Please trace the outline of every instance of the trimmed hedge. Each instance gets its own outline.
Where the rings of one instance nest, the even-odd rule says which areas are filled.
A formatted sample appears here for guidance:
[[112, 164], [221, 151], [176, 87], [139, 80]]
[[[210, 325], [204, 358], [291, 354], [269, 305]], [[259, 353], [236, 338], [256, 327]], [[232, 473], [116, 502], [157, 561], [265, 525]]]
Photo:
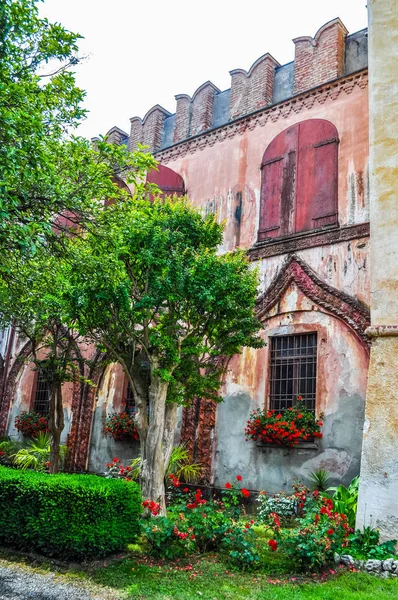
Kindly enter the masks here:
[[139, 520], [141, 513], [141, 495], [139, 486], [135, 483], [117, 479], [107, 479], [91, 475], [72, 475], [62, 474], [52, 475], [35, 472], [17, 470], [0, 466], [0, 543], [8, 544], [14, 547], [62, 558], [86, 558], [102, 556], [108, 553], [125, 550], [127, 544], [133, 542], [139, 533]]

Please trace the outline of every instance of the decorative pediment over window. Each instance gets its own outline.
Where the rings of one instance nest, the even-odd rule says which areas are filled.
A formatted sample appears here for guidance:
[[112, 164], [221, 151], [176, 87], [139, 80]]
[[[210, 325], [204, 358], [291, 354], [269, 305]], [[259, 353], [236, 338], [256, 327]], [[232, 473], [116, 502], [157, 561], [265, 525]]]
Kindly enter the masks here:
[[369, 341], [364, 331], [370, 326], [370, 311], [364, 304], [351, 296], [329, 285], [322, 280], [318, 276], [305, 262], [295, 255], [290, 255], [267, 289], [257, 300], [257, 316], [262, 321], [267, 320], [269, 311], [281, 300], [283, 295], [292, 284], [296, 285], [304, 295], [320, 307], [324, 312], [329, 313], [345, 323], [350, 330], [358, 337], [364, 347], [369, 351]]

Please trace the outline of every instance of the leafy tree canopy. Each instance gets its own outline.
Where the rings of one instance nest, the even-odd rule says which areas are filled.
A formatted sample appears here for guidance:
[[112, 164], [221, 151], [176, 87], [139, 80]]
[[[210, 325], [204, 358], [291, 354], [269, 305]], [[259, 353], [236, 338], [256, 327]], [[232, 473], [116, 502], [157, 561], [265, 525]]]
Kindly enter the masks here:
[[[3, 257], [0, 275], [8, 270], [9, 261], [25, 252], [34, 252], [41, 241], [60, 240], [59, 230], [79, 222], [79, 227], [95, 217], [96, 210], [107, 200], [121, 196], [124, 192], [115, 182], [113, 175], [127, 175], [131, 165], [131, 158], [125, 146], [120, 147], [100, 141], [96, 149], [85, 139], [69, 135], [86, 116], [82, 104], [85, 93], [76, 86], [74, 73], [70, 69], [80, 61], [77, 54], [79, 35], [68, 31], [60, 25], [39, 17], [37, 0], [3, 0], [0, 5], [0, 251]], [[60, 217], [61, 213], [69, 217], [68, 221]]]
[[204, 217], [184, 199], [159, 199], [152, 201], [136, 198], [132, 201], [110, 207], [99, 217], [99, 229], [75, 243], [70, 260], [66, 264], [71, 316], [79, 325], [81, 334], [90, 337], [135, 376], [134, 385], [139, 379], [139, 365], [156, 364], [157, 374], [168, 383], [168, 402], [187, 403], [196, 395], [219, 399], [219, 386], [226, 359], [241, 351], [242, 346], [260, 347], [262, 342], [258, 335], [260, 324], [254, 315], [257, 281], [257, 273], [250, 268], [243, 252], [218, 255], [217, 249], [222, 237], [222, 228], [212, 216]]

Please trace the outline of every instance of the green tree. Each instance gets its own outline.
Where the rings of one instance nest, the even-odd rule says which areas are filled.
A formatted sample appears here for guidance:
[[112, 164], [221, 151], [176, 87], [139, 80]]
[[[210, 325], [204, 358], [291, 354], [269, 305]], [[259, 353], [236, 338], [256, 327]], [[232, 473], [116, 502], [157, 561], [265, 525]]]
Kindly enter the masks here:
[[204, 217], [183, 198], [147, 200], [141, 189], [132, 200], [110, 206], [99, 217], [98, 228], [81, 240], [75, 240], [69, 261], [64, 264], [65, 295], [70, 303], [70, 319], [76, 323], [80, 333], [105, 350], [110, 358], [121, 364], [128, 378], [134, 394], [137, 409], [136, 422], [141, 444], [141, 481], [144, 497], [161, 501], [164, 512], [164, 476], [170, 459], [176, 427], [177, 406], [188, 404], [196, 396], [220, 400], [219, 391], [228, 360], [245, 346], [259, 347], [263, 344], [258, 334], [261, 325], [254, 315], [257, 283], [257, 273], [251, 269], [243, 251], [221, 255], [217, 252], [222, 236], [222, 227], [217, 224], [213, 216]]
[[0, 282], [0, 324], [5, 327], [12, 322], [17, 332], [21, 337], [30, 341], [32, 349], [31, 360], [37, 369], [41, 369], [49, 389], [49, 427], [51, 435], [50, 452], [50, 472], [58, 472], [60, 440], [64, 425], [62, 386], [66, 381], [82, 380], [84, 375], [84, 362], [78, 350], [77, 341], [78, 335], [67, 318], [62, 302], [62, 282], [60, 275], [58, 259], [40, 247], [34, 256], [20, 260], [16, 268], [8, 271], [7, 284]]
[[105, 201], [122, 196], [126, 193], [115, 183], [114, 175], [125, 176], [131, 166], [131, 158], [125, 146], [120, 147], [100, 141], [95, 150], [89, 141], [71, 134], [87, 113], [81, 106], [85, 93], [76, 86], [74, 73], [70, 69], [80, 61], [77, 54], [79, 35], [68, 31], [58, 24], [39, 17], [37, 0], [1, 0], [0, 5], [0, 251], [2, 255], [0, 277], [8, 271], [10, 260], [19, 260], [20, 253], [34, 252], [39, 243], [61, 242], [60, 230], [64, 229], [65, 221], [59, 215], [68, 215], [67, 225], [82, 228], [86, 222], [91, 222]]

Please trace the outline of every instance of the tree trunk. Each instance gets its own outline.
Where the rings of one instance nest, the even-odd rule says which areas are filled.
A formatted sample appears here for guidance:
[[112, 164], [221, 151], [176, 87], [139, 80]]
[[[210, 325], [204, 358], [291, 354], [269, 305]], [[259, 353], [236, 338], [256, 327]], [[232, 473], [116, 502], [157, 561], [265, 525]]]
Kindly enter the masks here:
[[168, 387], [168, 383], [162, 380], [159, 376], [152, 374], [149, 396], [150, 406], [150, 416], [147, 436], [144, 442], [144, 453], [141, 457], [141, 482], [143, 497], [160, 503], [161, 507], [161, 514], [166, 515], [165, 492], [164, 480], [165, 472], [165, 465], [163, 452], [166, 400]]
[[64, 425], [63, 405], [62, 398], [62, 391], [61, 384], [58, 384], [52, 389], [50, 403], [50, 419], [49, 423], [51, 436], [50, 451], [50, 473], [57, 473], [59, 469], [60, 440]]

